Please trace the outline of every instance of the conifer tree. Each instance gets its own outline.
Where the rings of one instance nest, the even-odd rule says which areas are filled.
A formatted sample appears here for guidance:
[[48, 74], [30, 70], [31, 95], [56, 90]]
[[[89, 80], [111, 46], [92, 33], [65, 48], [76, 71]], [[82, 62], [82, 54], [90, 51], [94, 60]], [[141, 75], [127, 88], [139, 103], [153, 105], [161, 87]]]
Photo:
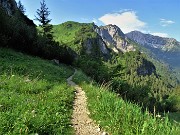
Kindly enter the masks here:
[[34, 16], [37, 18], [34, 20], [38, 20], [40, 23], [40, 27], [42, 28], [42, 32], [43, 36], [44, 36], [51, 41], [52, 41], [53, 38], [52, 33], [52, 25], [50, 23], [51, 21], [52, 20], [47, 17], [50, 15], [50, 12], [47, 7], [45, 3], [45, 0], [42, 0], [42, 2], [40, 2], [41, 6], [40, 9], [37, 9], [37, 16]]
[[18, 9], [24, 14], [26, 10], [22, 4], [20, 0], [19, 1], [17, 5]]

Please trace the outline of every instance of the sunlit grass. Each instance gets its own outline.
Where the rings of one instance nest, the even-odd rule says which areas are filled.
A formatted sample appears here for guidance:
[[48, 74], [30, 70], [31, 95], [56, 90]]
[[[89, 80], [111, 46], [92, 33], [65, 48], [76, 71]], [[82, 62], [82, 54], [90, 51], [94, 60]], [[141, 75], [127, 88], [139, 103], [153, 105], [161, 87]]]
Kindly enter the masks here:
[[74, 72], [71, 69], [63, 65], [53, 65], [53, 63], [37, 58], [33, 58], [29, 56], [18, 53], [11, 50], [5, 49], [0, 48], [0, 134], [34, 134], [36, 133], [40, 135], [51, 134], [73, 134], [73, 129], [71, 126], [71, 119], [73, 100], [74, 98], [73, 89], [69, 87], [66, 83], [66, 78]]
[[106, 86], [100, 86], [96, 84], [91, 82], [82, 72], [78, 72], [74, 78], [74, 81], [81, 85], [81, 86], [85, 91], [88, 98], [88, 106], [91, 113], [90, 115], [100, 126], [111, 134], [116, 135], [129, 135], [136, 134], [153, 135], [157, 134], [158, 135], [176, 135], [180, 132], [179, 125], [179, 124], [175, 125], [175, 124], [170, 122], [168, 118], [168, 117], [163, 118], [161, 117], [159, 118], [155, 117], [147, 111], [143, 112], [142, 111], [141, 107], [135, 104], [129, 103], [131, 102], [126, 102], [119, 97], [114, 93], [109, 91], [109, 88]]

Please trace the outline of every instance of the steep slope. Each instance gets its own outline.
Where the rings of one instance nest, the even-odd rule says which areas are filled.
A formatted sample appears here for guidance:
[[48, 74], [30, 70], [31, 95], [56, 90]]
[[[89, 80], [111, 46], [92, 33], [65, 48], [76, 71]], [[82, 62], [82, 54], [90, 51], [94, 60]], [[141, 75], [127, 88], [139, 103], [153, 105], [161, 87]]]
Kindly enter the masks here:
[[53, 28], [54, 36], [55, 36], [55, 40], [64, 44], [65, 44], [76, 52], [78, 55], [83, 54], [88, 54], [97, 57], [109, 57], [110, 53], [110, 52], [107, 48], [105, 43], [104, 42], [96, 32], [94, 32], [93, 27], [94, 27], [93, 23], [88, 23], [90, 24], [85, 23], [81, 23], [69, 21], [59, 25], [55, 25]]
[[67, 85], [66, 80], [73, 72], [71, 69], [64, 65], [57, 65], [50, 61], [40, 59], [40, 58], [30, 56], [8, 49], [0, 48], [0, 122], [0, 135], [11, 134], [39, 134], [43, 135], [48, 134], [73, 134], [73, 130], [70, 124], [71, 124], [72, 106], [74, 97], [74, 93], [72, 88]]
[[[71, 49], [53, 41], [50, 43], [47, 38], [47, 37], [43, 36], [36, 27], [32, 20], [31, 20], [18, 9], [12, 5], [16, 5], [15, 0], [1, 0], [0, 3], [0, 47], [5, 47], [14, 49], [34, 56], [38, 56], [42, 58], [49, 59], [55, 59], [59, 60], [59, 61], [67, 64], [71, 64], [73, 60], [73, 54]], [[8, 10], [12, 10], [12, 14], [8, 14]], [[11, 3], [13, 2], [14, 4]]]
[[117, 53], [122, 52], [135, 51], [134, 45], [129, 43], [127, 37], [125, 35], [118, 26], [114, 25], [106, 25], [108, 26], [103, 26], [99, 27], [95, 26], [95, 30], [101, 37], [106, 44], [108, 48], [112, 50]]
[[[112, 57], [118, 54], [127, 53], [125, 52], [135, 51], [135, 43], [129, 41], [129, 40], [121, 30], [120, 28], [115, 25], [110, 25], [98, 27], [93, 23], [88, 24], [86, 23], [81, 23], [69, 21], [59, 25], [55, 25], [53, 29], [54, 34], [55, 38], [56, 41], [61, 42], [69, 47], [70, 47], [76, 52], [77, 56], [87, 55], [93, 59], [99, 59], [104, 58], [104, 60], [111, 60]], [[155, 73], [155, 68], [152, 64], [148, 64], [148, 62], [144, 62], [145, 60], [141, 62], [144, 63], [140, 66], [139, 66], [137, 70], [138, 74], [144, 75], [148, 74], [149, 75], [153, 73]], [[151, 70], [148, 71], [144, 69], [148, 68], [146, 69], [153, 69], [150, 71]], [[151, 65], [151, 67], [148, 66]]]

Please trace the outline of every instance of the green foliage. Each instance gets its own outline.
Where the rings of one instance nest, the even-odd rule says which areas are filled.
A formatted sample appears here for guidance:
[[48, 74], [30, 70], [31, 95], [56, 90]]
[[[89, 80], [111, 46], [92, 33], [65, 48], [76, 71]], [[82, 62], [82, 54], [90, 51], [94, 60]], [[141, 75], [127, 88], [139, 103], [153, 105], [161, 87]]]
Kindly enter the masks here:
[[107, 72], [108, 70], [102, 60], [100, 58], [99, 60], [94, 58], [90, 56], [85, 55], [81, 55], [74, 63], [75, 66], [83, 70], [86, 74], [90, 76], [95, 80], [98, 82], [98, 81], [101, 82], [108, 81], [106, 80], [111, 77], [109, 75]]
[[100, 86], [95, 83], [91, 83], [91, 80], [81, 72], [77, 72], [77, 73], [73, 79], [74, 79], [74, 81], [78, 83], [85, 91], [88, 98], [88, 109], [89, 107], [91, 117], [101, 126], [104, 130], [113, 135], [126, 134], [130, 135], [137, 134], [141, 135], [143, 134], [154, 135], [152, 134], [165, 135], [174, 135], [178, 134], [180, 130], [179, 125], [180, 124], [171, 123], [168, 118], [169, 117], [162, 117], [158, 118], [154, 112], [154, 116], [152, 115], [147, 111], [141, 112], [142, 108], [137, 105], [125, 101], [114, 93], [110, 91], [108, 86]]
[[97, 59], [91, 56], [84, 55], [79, 57], [74, 64], [75, 65], [84, 71], [87, 75], [91, 77], [98, 82], [103, 83], [105, 82], [110, 84], [114, 92], [120, 94], [123, 99], [128, 100], [132, 102], [137, 103], [145, 108], [147, 108], [152, 112], [154, 111], [154, 107], [157, 109], [155, 110], [160, 112], [169, 111], [173, 111], [175, 110], [173, 106], [175, 103], [169, 96], [172, 94], [173, 88], [170, 84], [171, 83], [166, 82], [158, 76], [156, 72], [155, 67], [151, 62], [147, 61], [145, 55], [138, 52], [130, 52], [128, 53], [127, 53], [115, 56], [110, 60], [106, 62], [101, 59]]
[[171, 95], [171, 90], [172, 92], [173, 88], [169, 82], [165, 82], [162, 78], [158, 76], [156, 72], [155, 67], [151, 62], [147, 61], [145, 55], [138, 52], [132, 52], [128, 53], [125, 53], [125, 54], [114, 58], [113, 62], [107, 63], [109, 70], [113, 71], [110, 76], [112, 77], [111, 82], [113, 90], [114, 91], [120, 94], [124, 99], [132, 101], [144, 106], [145, 108], [148, 107], [151, 112], [153, 112], [155, 107], [157, 111], [163, 112], [164, 111], [171, 111], [175, 110], [172, 107], [173, 101], [169, 100], [169, 95]]
[[179, 122], [180, 124], [180, 112], [179, 111], [177, 112], [173, 112], [168, 114], [169, 119], [176, 123]]
[[[87, 48], [86, 49], [86, 44], [90, 38], [91, 41], [92, 40], [94, 39], [93, 44], [94, 44], [93, 49], [97, 47], [98, 45], [95, 40], [97, 36], [97, 34], [93, 29], [93, 24], [85, 24], [76, 22], [68, 21], [69, 22], [61, 23], [63, 24], [53, 26], [53, 31], [54, 39], [59, 42], [65, 44], [77, 53], [77, 54], [82, 55], [82, 54], [84, 55]], [[97, 53], [98, 53], [97, 49], [96, 52]], [[93, 50], [92, 52], [94, 52]]]
[[62, 43], [67, 44], [70, 48], [79, 53], [80, 53], [80, 52], [82, 48], [82, 46], [75, 42], [73, 41], [76, 39], [76, 35], [75, 35], [78, 31], [82, 27], [81, 24], [74, 22], [68, 22], [58, 25], [53, 26], [53, 31], [54, 39], [59, 42]]
[[4, 9], [0, 9], [0, 14], [1, 26], [2, 28], [0, 32], [0, 35], [3, 37], [0, 42], [2, 42], [0, 45], [1, 46], [6, 47], [10, 47], [21, 51], [25, 50], [29, 53], [32, 52], [34, 43], [36, 40], [36, 30], [34, 27], [34, 25], [26, 24], [26, 19], [23, 18], [26, 18], [21, 12], [17, 10], [14, 14], [13, 16], [9, 16], [2, 10]]
[[0, 30], [1, 28], [0, 35], [0, 47], [6, 47], [15, 49], [19, 51], [27, 53], [33, 55], [48, 59], [57, 59], [64, 63], [66, 63], [71, 64], [73, 60], [73, 53], [71, 49], [62, 45], [61, 45], [57, 42], [51, 41], [46, 37], [43, 36], [39, 34], [38, 33], [34, 24], [31, 20], [30, 20], [23, 14], [19, 11], [16, 11], [13, 16], [9, 16], [5, 13], [3, 9], [0, 8]]
[[[102, 83], [110, 83], [113, 88], [113, 91], [121, 95], [125, 100], [129, 100], [133, 102], [137, 103], [145, 108], [148, 107], [152, 113], [155, 107], [157, 111], [163, 112], [166, 111], [174, 111], [173, 106], [174, 101], [169, 97], [177, 83], [175, 77], [174, 79], [172, 74], [171, 76], [165, 66], [164, 68], [162, 64], [158, 64], [158, 62], [151, 59], [144, 54], [138, 51], [132, 52], [128, 52], [123, 54], [118, 54], [112, 53], [106, 62], [99, 49], [98, 42], [98, 35], [94, 32], [94, 28], [93, 24], [83, 24], [75, 22], [67, 22], [56, 26], [55, 25], [53, 29], [56, 41], [63, 42], [69, 47], [75, 51], [77, 55], [74, 65], [79, 68], [83, 70], [87, 75], [91, 77], [96, 81]], [[90, 50], [87, 46], [91, 43], [92, 47]], [[132, 44], [136, 44], [131, 41], [129, 41]], [[138, 49], [138, 45], [134, 45], [137, 47], [137, 51]], [[156, 68], [154, 65], [155, 62]]]
[[173, 91], [170, 97], [169, 96], [169, 100], [173, 102], [173, 105], [172, 106], [174, 110], [179, 111], [180, 111], [180, 103], [179, 105], [180, 101], [180, 85], [176, 87]]
[[55, 25], [53, 26], [53, 30], [54, 36], [56, 41], [62, 42], [66, 44], [67, 44], [73, 41], [75, 37], [76, 32], [82, 27], [80, 23], [74, 22], [68, 21], [70, 22], [63, 23], [59, 25]]
[[18, 9], [24, 14], [25, 14], [26, 9], [25, 8], [22, 4], [20, 0], [19, 0], [17, 4]]
[[48, 11], [48, 9], [45, 3], [45, 0], [42, 0], [42, 2], [40, 2], [41, 6], [40, 9], [37, 9], [37, 12], [36, 12], [38, 16], [36, 16], [36, 20], [37, 20], [41, 23], [40, 26], [42, 29], [42, 35], [48, 39], [50, 43], [53, 42], [53, 38], [52, 31], [53, 26], [50, 24], [51, 21], [52, 20], [47, 17], [50, 15], [50, 11]]
[[37, 9], [37, 12], [36, 12], [38, 16], [37, 15], [36, 20], [37, 20], [42, 24], [40, 25], [44, 26], [50, 23], [51, 19], [48, 18], [49, 14], [50, 16], [50, 11], [48, 11], [48, 9], [46, 5], [45, 0], [42, 0], [42, 2], [40, 2], [41, 6], [40, 9]]
[[[156, 54], [152, 51], [151, 51], [147, 48], [143, 47], [140, 45], [136, 43], [131, 41], [130, 39], [129, 42], [135, 46], [137, 50], [139, 50], [143, 52], [143, 53], [147, 55], [146, 56], [147, 60], [152, 62], [155, 65], [157, 74], [160, 75], [164, 82], [169, 83], [174, 87], [175, 86], [178, 84], [178, 80], [180, 80], [179, 75], [180, 74], [178, 74], [180, 70], [178, 68], [175, 70], [173, 69], [172, 71], [172, 67], [169, 67], [169, 65], [163, 61], [158, 58], [157, 54], [161, 53], [163, 52], [156, 52]], [[174, 59], [170, 59], [171, 62], [168, 63], [172, 63], [174, 60]], [[166, 55], [169, 57], [170, 57], [172, 56], [168, 56], [168, 54], [163, 54]], [[175, 65], [177, 65], [177, 63], [175, 60]], [[168, 60], [167, 58], [165, 61]]]
[[73, 89], [69, 87], [66, 83], [66, 78], [74, 72], [71, 69], [63, 65], [57, 66], [50, 62], [24, 55], [22, 53], [18, 53], [11, 50], [7, 49], [0, 48], [0, 112], [0, 134], [44, 134], [72, 134], [73, 130], [71, 126], [71, 122], [72, 108], [74, 96]]

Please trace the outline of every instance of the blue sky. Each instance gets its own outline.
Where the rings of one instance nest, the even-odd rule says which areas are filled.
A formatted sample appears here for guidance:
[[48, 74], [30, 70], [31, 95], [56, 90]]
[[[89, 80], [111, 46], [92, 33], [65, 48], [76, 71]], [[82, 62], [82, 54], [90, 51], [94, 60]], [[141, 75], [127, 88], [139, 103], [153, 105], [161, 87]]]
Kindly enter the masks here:
[[[180, 8], [180, 0], [46, 0], [47, 6], [51, 12], [50, 17], [48, 17], [52, 19], [52, 24], [59, 24], [67, 21], [90, 22], [94, 22], [98, 25], [114, 24], [120, 27], [123, 32], [126, 33], [134, 30], [138, 30], [142, 32], [167, 37], [171, 37], [175, 38], [180, 42], [180, 14], [179, 16]], [[40, 7], [40, 0], [21, 0], [22, 4], [26, 7], [26, 15], [31, 19], [35, 19], [34, 15], [36, 14], [36, 10]]]

